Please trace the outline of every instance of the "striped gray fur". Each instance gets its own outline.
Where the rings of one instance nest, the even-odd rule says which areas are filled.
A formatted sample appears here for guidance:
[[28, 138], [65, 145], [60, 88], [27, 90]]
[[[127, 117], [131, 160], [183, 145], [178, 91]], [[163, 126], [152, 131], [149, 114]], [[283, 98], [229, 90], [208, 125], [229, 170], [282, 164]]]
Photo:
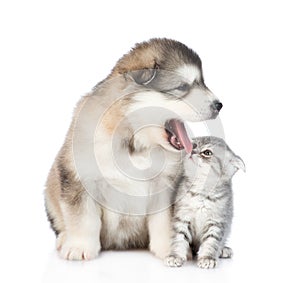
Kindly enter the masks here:
[[[244, 164], [240, 157], [236, 156], [230, 149], [222, 139], [214, 137], [202, 137], [193, 139], [195, 145], [191, 157], [187, 157], [184, 163], [184, 176], [183, 181], [179, 185], [176, 196], [175, 201], [172, 219], [172, 241], [170, 255], [164, 260], [168, 266], [179, 267], [186, 261], [190, 246], [197, 254], [197, 263], [200, 268], [211, 268], [215, 267], [219, 257], [231, 257], [231, 249], [225, 246], [226, 240], [230, 230], [233, 214], [233, 205], [231, 179], [238, 169], [245, 169]], [[208, 150], [211, 152], [211, 156], [206, 156], [204, 152]]]

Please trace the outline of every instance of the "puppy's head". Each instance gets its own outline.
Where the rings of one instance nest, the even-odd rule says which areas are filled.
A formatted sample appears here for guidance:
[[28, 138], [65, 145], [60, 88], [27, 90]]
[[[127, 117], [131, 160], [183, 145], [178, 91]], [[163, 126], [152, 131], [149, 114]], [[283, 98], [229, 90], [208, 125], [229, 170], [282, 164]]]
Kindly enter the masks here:
[[[189, 139], [186, 132], [183, 121], [202, 121], [216, 118], [223, 105], [205, 85], [202, 70], [202, 64], [198, 55], [182, 43], [173, 40], [165, 39], [154, 39], [139, 44], [120, 59], [113, 70], [110, 76], [111, 78], [117, 75], [123, 75], [128, 85], [134, 85], [134, 89], [133, 93], [128, 101], [128, 113], [143, 111], [139, 117], [141, 121], [145, 115], [151, 120], [153, 124], [162, 126], [166, 129], [166, 133], [163, 137], [168, 140], [168, 146], [172, 145], [173, 149], [179, 150], [184, 148], [189, 154], [192, 150], [192, 144]], [[160, 140], [158, 143], [163, 144]]]

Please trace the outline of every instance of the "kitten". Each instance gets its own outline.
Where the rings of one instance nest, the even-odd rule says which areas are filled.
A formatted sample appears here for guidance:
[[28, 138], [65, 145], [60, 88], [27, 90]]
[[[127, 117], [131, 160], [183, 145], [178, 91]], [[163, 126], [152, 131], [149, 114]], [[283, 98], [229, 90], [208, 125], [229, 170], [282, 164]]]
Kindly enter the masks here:
[[172, 241], [170, 254], [165, 260], [166, 265], [173, 267], [179, 267], [186, 261], [190, 246], [197, 255], [197, 265], [202, 268], [215, 268], [218, 257], [225, 258], [230, 258], [232, 254], [232, 250], [225, 246], [226, 239], [229, 233], [233, 215], [233, 206], [231, 180], [234, 174], [240, 169], [245, 170], [245, 166], [241, 158], [235, 155], [222, 139], [215, 137], [200, 137], [193, 139], [194, 147], [191, 156], [187, 157], [184, 163], [184, 168], [185, 172], [182, 178], [175, 198], [172, 222]]

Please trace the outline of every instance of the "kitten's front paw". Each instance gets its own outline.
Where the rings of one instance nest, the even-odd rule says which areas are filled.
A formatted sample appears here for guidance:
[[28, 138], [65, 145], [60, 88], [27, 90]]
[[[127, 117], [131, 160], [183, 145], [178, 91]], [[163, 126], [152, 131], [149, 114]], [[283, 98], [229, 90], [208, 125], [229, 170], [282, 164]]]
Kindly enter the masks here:
[[100, 241], [94, 240], [89, 239], [91, 238], [68, 236], [64, 234], [60, 234], [57, 239], [57, 249], [61, 258], [69, 260], [90, 260], [95, 258], [98, 256], [100, 249]]
[[220, 258], [231, 258], [233, 254], [233, 252], [231, 248], [225, 246], [222, 250], [220, 256]]
[[217, 264], [217, 260], [215, 258], [209, 257], [199, 257], [197, 263], [198, 267], [206, 269], [215, 268]]
[[169, 266], [170, 267], [181, 267], [183, 264], [185, 260], [184, 258], [177, 256], [171, 255], [167, 257], [166, 257], [164, 261], [165, 265]]

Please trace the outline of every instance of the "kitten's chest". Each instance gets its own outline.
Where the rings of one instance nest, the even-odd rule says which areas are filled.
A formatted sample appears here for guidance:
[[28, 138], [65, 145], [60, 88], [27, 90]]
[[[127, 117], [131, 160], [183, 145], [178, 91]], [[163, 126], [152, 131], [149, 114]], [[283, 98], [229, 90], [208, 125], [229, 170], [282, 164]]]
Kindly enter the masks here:
[[210, 200], [209, 196], [198, 194], [200, 193], [189, 192], [188, 195], [190, 196], [185, 199], [185, 206], [190, 209], [191, 215], [205, 215], [211, 213], [211, 211], [215, 209], [215, 203]]
[[201, 230], [201, 227], [205, 226], [205, 223], [216, 218], [218, 214], [218, 210], [217, 203], [212, 201], [208, 198], [203, 196], [197, 195], [193, 196], [189, 201], [190, 210], [191, 224], [198, 234]]
[[191, 227], [193, 235], [198, 237], [198, 236], [203, 234], [206, 226], [212, 223], [223, 223], [226, 219], [226, 215], [232, 214], [229, 209], [225, 198], [218, 199], [207, 196], [203, 196], [199, 195], [194, 197], [190, 199], [190, 207], [194, 207], [190, 211]]

